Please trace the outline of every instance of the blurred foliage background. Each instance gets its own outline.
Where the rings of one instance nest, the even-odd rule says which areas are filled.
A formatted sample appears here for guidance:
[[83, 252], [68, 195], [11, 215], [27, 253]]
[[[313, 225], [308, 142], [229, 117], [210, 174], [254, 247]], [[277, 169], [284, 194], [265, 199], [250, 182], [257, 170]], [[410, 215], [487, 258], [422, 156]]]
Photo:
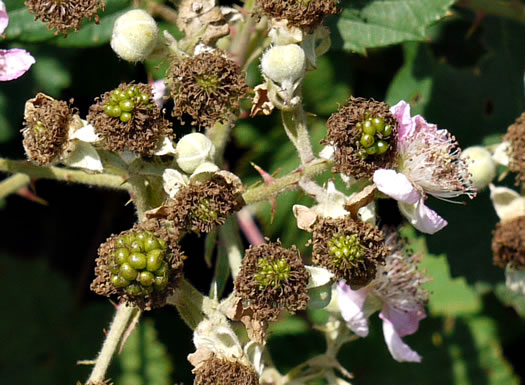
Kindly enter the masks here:
[[[422, 2], [370, 0], [342, 2], [342, 14], [327, 20], [332, 33], [332, 51], [319, 59], [318, 69], [307, 74], [303, 90], [306, 110], [311, 113], [310, 126], [316, 150], [325, 133], [325, 121], [351, 95], [374, 98], [394, 104], [403, 99], [411, 102], [413, 111], [453, 133], [461, 146], [494, 143], [525, 108], [524, 78], [525, 62], [525, 16], [512, 11], [521, 1], [501, 1], [496, 12], [487, 1], [426, 0]], [[0, 275], [6, 295], [0, 318], [0, 384], [72, 384], [87, 377], [89, 367], [75, 365], [78, 360], [94, 359], [113, 313], [113, 304], [88, 292], [98, 245], [110, 234], [130, 228], [136, 220], [126, 194], [40, 180], [32, 186], [37, 195], [46, 201], [45, 206], [14, 195], [1, 202], [3, 227], [0, 248]], [[431, 294], [427, 317], [416, 334], [406, 338], [406, 342], [424, 357], [422, 364], [399, 364], [387, 352], [378, 318], [373, 316], [370, 336], [346, 346], [339, 357], [344, 366], [355, 375], [354, 384], [422, 384], [495, 385], [518, 384], [525, 375], [524, 342], [525, 299], [512, 294], [504, 285], [503, 271], [492, 266], [491, 233], [497, 221], [487, 192], [482, 192], [466, 205], [455, 205], [431, 199], [430, 205], [450, 222], [447, 228], [428, 238], [407, 230], [413, 248], [426, 254], [422, 265], [434, 279], [426, 285]], [[129, 0], [109, 0], [99, 26], [87, 22], [80, 32], [57, 38], [43, 24], [35, 22], [23, 6], [23, 0], [5, 0], [10, 19], [2, 48], [20, 47], [29, 50], [38, 61], [23, 78], [0, 84], [0, 155], [8, 158], [23, 159], [21, 129], [25, 101], [40, 91], [65, 101], [73, 98], [83, 117], [95, 97], [125, 81], [145, 81], [161, 77], [165, 63], [149, 62], [135, 66], [119, 60], [108, 45], [114, 19], [132, 6]], [[173, 308], [162, 308], [146, 315], [111, 368], [110, 375], [118, 385], [192, 383], [191, 368], [185, 357], [193, 350], [190, 332]], [[229, 144], [227, 164], [248, 186], [261, 180], [250, 161], [272, 173], [284, 175], [299, 165], [297, 158], [280, 125], [278, 114], [238, 121]], [[327, 316], [320, 310], [286, 318], [273, 328], [268, 347], [277, 366], [284, 371], [324, 350], [324, 338], [310, 327]], [[309, 235], [296, 228], [290, 207], [295, 203], [312, 204], [311, 199], [297, 192], [281, 194], [273, 222], [269, 203], [262, 203], [253, 210], [264, 233], [273, 240], [280, 238], [286, 246], [296, 244], [307, 257], [311, 251], [304, 246]], [[189, 256], [186, 271], [187, 279], [206, 293], [214, 270], [203, 263], [203, 238], [190, 237], [183, 240], [183, 248]], [[379, 210], [383, 223], [403, 224], [394, 202], [381, 202]], [[256, 62], [247, 73], [252, 88], [260, 79]], [[175, 125], [178, 134], [185, 134], [188, 128]], [[173, 27], [161, 22], [161, 27], [176, 33]], [[502, 182], [512, 187], [512, 176]]]

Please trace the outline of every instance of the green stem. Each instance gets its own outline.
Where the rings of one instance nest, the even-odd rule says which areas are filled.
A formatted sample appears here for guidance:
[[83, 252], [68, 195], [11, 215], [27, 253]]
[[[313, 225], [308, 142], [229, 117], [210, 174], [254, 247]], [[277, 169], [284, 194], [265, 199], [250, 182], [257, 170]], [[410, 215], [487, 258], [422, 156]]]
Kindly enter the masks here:
[[482, 12], [486, 14], [493, 15], [510, 19], [523, 23], [525, 23], [525, 6], [518, 0], [502, 0], [498, 1], [492, 0], [459, 0], [456, 5], [473, 10], [473, 11]]
[[16, 192], [26, 185], [30, 183], [30, 177], [24, 174], [18, 173], [11, 176], [0, 182], [0, 199], [4, 198], [9, 195]]
[[206, 135], [212, 142], [216, 150], [215, 159], [219, 167], [220, 167], [223, 162], [223, 157], [227, 142], [229, 141], [232, 125], [232, 121], [228, 121], [224, 123], [217, 123], [207, 130]]
[[306, 164], [314, 159], [313, 150], [311, 144], [306, 122], [306, 116], [301, 102], [293, 111], [288, 111], [282, 110], [281, 114], [284, 128], [286, 133], [296, 148], [299, 154], [301, 160], [301, 164]]
[[120, 176], [105, 174], [89, 174], [83, 171], [66, 168], [53, 167], [47, 166], [37, 166], [25, 161], [18, 161], [0, 158], [0, 172], [19, 173], [24, 174], [32, 178], [48, 179], [97, 186], [125, 190], [129, 190], [130, 186], [124, 177]]
[[113, 356], [119, 345], [123, 335], [127, 328], [131, 320], [140, 310], [137, 308], [125, 304], [121, 304], [116, 311], [114, 318], [101, 350], [96, 360], [96, 363], [90, 376], [87, 381], [86, 385], [102, 383], [104, 381], [106, 372], [111, 362]]
[[187, 281], [182, 279], [179, 286], [172, 296], [167, 298], [166, 303], [175, 306], [179, 312], [180, 316], [193, 331], [204, 318], [207, 309], [213, 308], [210, 303], [212, 302], [209, 298], [204, 296]]
[[309, 179], [323, 172], [328, 170], [332, 167], [333, 163], [332, 161], [324, 160], [316, 160], [293, 172], [283, 177], [276, 179], [271, 183], [260, 186], [247, 191], [242, 195], [247, 204], [251, 204], [259, 201], [266, 200], [279, 193], [297, 188], [298, 186], [298, 182], [304, 179]]

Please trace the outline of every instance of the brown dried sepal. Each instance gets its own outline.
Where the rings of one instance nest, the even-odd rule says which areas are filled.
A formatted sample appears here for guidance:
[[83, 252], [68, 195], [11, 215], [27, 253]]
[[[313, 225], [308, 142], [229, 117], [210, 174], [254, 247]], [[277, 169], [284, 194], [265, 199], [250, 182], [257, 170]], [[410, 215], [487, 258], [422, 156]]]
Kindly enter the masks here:
[[98, 10], [105, 10], [105, 2], [101, 0], [26, 0], [24, 4], [28, 8], [29, 12], [35, 16], [35, 21], [40, 20], [48, 25], [48, 29], [56, 29], [55, 36], [62, 32], [66, 37], [69, 31], [78, 31], [85, 17], [90, 20], [94, 18], [96, 24], [99, 24], [99, 19]]
[[246, 96], [248, 88], [245, 82], [245, 77], [238, 64], [226, 56], [223, 52], [217, 50], [212, 52], [204, 52], [189, 58], [174, 58], [171, 65], [166, 74], [166, 78], [171, 90], [171, 95], [174, 101], [174, 108], [171, 114], [180, 120], [181, 124], [184, 124], [185, 115], [189, 115], [192, 120], [191, 124], [200, 128], [210, 128], [217, 122], [222, 123], [226, 121], [231, 114], [238, 109], [240, 100]]
[[[294, 245], [291, 249], [284, 248], [279, 244], [269, 243], [251, 247], [247, 250], [243, 259], [241, 269], [234, 283], [236, 296], [243, 299], [243, 307], [253, 311], [253, 318], [260, 320], [274, 321], [284, 309], [292, 313], [305, 309], [309, 300], [307, 286], [309, 275], [305, 268], [301, 257]], [[290, 268], [289, 275], [287, 279], [280, 282], [278, 286], [269, 285], [264, 287], [254, 278], [259, 269], [259, 262], [262, 259], [272, 263], [284, 258]]]
[[513, 172], [517, 173], [516, 180], [516, 184], [525, 184], [525, 113], [523, 113], [513, 124], [508, 127], [506, 135], [503, 137], [503, 141], [506, 141], [510, 143], [510, 160], [509, 169]]
[[224, 358], [220, 358], [213, 354], [211, 357], [204, 361], [192, 371], [195, 374], [194, 385], [255, 385], [259, 384], [259, 378], [253, 367], [244, 364], [234, 359]]
[[[313, 250], [312, 259], [314, 264], [325, 268], [332, 272], [339, 279], [343, 279], [354, 289], [365, 286], [375, 277], [378, 265], [383, 264], [390, 251], [389, 247], [385, 243], [385, 236], [383, 232], [376, 227], [364, 222], [353, 220], [350, 215], [344, 217], [335, 219], [329, 218], [321, 218], [314, 224], [313, 239]], [[332, 255], [330, 257], [328, 242], [333, 238], [342, 235], [356, 235], [364, 252], [364, 256], [357, 261], [350, 261], [346, 259], [339, 265], [334, 264]]]
[[123, 122], [117, 117], [110, 117], [104, 112], [104, 108], [110, 99], [113, 91], [107, 92], [95, 99], [96, 103], [91, 106], [86, 120], [95, 127], [95, 131], [102, 139], [101, 144], [106, 150], [120, 152], [128, 150], [137, 154], [147, 156], [152, 156], [159, 148], [163, 137], [173, 138], [173, 132], [170, 122], [163, 118], [161, 109], [153, 101], [154, 97], [152, 87], [147, 84], [121, 83], [117, 89], [126, 90], [134, 85], [140, 92], [148, 95], [151, 102], [150, 108], [143, 104], [137, 104], [132, 113], [132, 118], [127, 122]]
[[228, 172], [221, 171], [213, 175], [209, 181], [202, 183], [193, 183], [180, 189], [175, 198], [168, 201], [155, 215], [160, 216], [165, 216], [168, 220], [173, 221], [175, 227], [186, 231], [190, 231], [198, 233], [202, 232], [207, 233], [211, 231], [217, 226], [223, 225], [228, 217], [242, 208], [245, 204], [242, 194], [243, 191], [242, 184], [236, 176]]
[[493, 234], [492, 247], [494, 264], [499, 267], [504, 268], [509, 264], [513, 267], [520, 270], [525, 269], [525, 216], [520, 216], [510, 220], [497, 224]]
[[70, 125], [75, 111], [64, 101], [58, 101], [42, 93], [38, 93], [35, 98], [28, 100], [25, 105], [23, 137], [23, 144], [28, 158], [39, 165], [44, 165], [52, 163], [64, 150]]
[[266, 333], [268, 326], [268, 321], [255, 318], [253, 309], [243, 307], [243, 299], [238, 297], [234, 297], [233, 304], [231, 308], [225, 313], [232, 321], [241, 321], [245, 327], [249, 338], [261, 345], [265, 345]]
[[[331, 115], [327, 122], [327, 138], [321, 143], [335, 146], [335, 165], [332, 169], [334, 173], [343, 173], [358, 179], [371, 177], [375, 171], [381, 168], [389, 169], [394, 167], [397, 153], [396, 141], [398, 122], [389, 111], [389, 107], [386, 103], [376, 101], [372, 99], [358, 98], [351, 97], [350, 100], [335, 113]], [[393, 131], [389, 141], [389, 150], [381, 156], [370, 156], [362, 160], [357, 151], [361, 148], [359, 144], [362, 132], [355, 124], [364, 122], [367, 113], [371, 116], [383, 118], [386, 124], [391, 125]]]
[[337, 0], [257, 0], [257, 6], [261, 9], [263, 14], [270, 16], [278, 20], [287, 20], [289, 25], [301, 28], [307, 32], [311, 33], [318, 26], [323, 22], [324, 18], [337, 13]]
[[116, 242], [120, 237], [133, 232], [138, 232], [146, 230], [152, 231], [163, 224], [159, 223], [145, 223], [143, 224], [137, 224], [131, 229], [110, 237], [99, 247], [98, 252], [99, 257], [96, 259], [95, 278], [91, 284], [90, 289], [97, 294], [109, 297], [112, 296], [117, 296], [119, 303], [127, 303], [138, 307], [142, 310], [149, 310], [164, 306], [167, 298], [173, 293], [182, 277], [183, 271], [183, 262], [185, 257], [179, 245], [166, 233], [155, 233], [155, 236], [164, 240], [168, 244], [169, 255], [168, 264], [170, 268], [169, 282], [164, 290], [138, 296], [134, 296], [127, 294], [124, 288], [116, 288], [111, 282], [112, 273], [109, 269], [109, 265], [111, 260], [111, 254], [118, 248]]
[[216, 1], [212, 0], [199, 0], [198, 2], [193, 0], [184, 0], [179, 3], [176, 24], [180, 31], [184, 33], [185, 37], [191, 39], [197, 37], [208, 46], [213, 46], [219, 38], [229, 35], [229, 27], [227, 21], [219, 7], [215, 6]]

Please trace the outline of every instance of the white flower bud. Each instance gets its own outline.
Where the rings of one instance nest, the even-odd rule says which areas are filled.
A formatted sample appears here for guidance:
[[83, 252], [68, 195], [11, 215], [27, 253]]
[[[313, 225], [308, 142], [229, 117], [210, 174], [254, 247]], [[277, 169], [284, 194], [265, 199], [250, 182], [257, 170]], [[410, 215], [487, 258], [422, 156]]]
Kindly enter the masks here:
[[176, 158], [179, 166], [185, 173], [192, 174], [204, 161], [213, 160], [215, 152], [215, 148], [210, 140], [204, 135], [200, 133], [191, 133], [181, 138], [177, 144], [176, 149]]
[[288, 82], [292, 83], [303, 76], [305, 69], [305, 54], [302, 48], [295, 44], [288, 44], [290, 45], [275, 46], [271, 47], [264, 55], [261, 62], [262, 73], [274, 82], [281, 84], [284, 82]]
[[111, 40], [111, 47], [120, 58], [129, 62], [140, 62], [145, 60], [152, 52], [157, 45], [158, 37], [158, 28], [155, 20], [145, 11], [140, 9], [136, 9], [127, 12], [119, 17], [115, 22]]
[[481, 190], [488, 186], [496, 176], [496, 165], [490, 152], [484, 148], [479, 146], [474, 146], [466, 149], [462, 152], [461, 157], [463, 159], [467, 159], [468, 165], [468, 169], [471, 175], [471, 179], [473, 184], [476, 189]]

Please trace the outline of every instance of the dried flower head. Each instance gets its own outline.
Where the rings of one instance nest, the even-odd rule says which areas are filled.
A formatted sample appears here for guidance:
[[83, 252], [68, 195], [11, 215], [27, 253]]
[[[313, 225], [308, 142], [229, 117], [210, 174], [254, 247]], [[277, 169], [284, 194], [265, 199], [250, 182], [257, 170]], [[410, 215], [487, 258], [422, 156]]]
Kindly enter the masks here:
[[23, 142], [26, 153], [29, 159], [40, 165], [50, 164], [62, 153], [67, 142], [69, 127], [75, 111], [64, 101], [58, 101], [44, 94], [38, 93], [35, 98], [31, 99], [26, 102], [25, 111], [24, 129], [22, 130], [24, 138]]
[[279, 20], [287, 20], [289, 25], [302, 28], [308, 32], [312, 32], [315, 28], [323, 22], [324, 18], [330, 15], [336, 14], [337, 10], [337, 0], [258, 0], [256, 5], [261, 9], [263, 14], [267, 15]]
[[504, 143], [506, 141], [510, 143], [510, 162], [509, 167], [511, 171], [517, 173], [516, 180], [517, 184], [521, 184], [525, 183], [525, 113], [523, 113], [513, 124], [508, 127], [507, 132], [503, 139]]
[[88, 122], [93, 125], [97, 134], [101, 137], [104, 148], [108, 150], [120, 152], [127, 150], [146, 156], [152, 156], [162, 143], [162, 139], [172, 135], [171, 123], [163, 118], [161, 110], [156, 104], [151, 86], [146, 84], [131, 84], [121, 83], [117, 89], [105, 93], [96, 99], [96, 103], [91, 106], [87, 118]]
[[344, 217], [335, 219], [329, 218], [318, 218], [313, 228], [313, 260], [314, 264], [327, 268], [339, 279], [345, 280], [353, 288], [358, 288], [367, 285], [375, 276], [379, 265], [383, 264], [389, 250], [385, 243], [385, 236], [377, 227], [361, 221], [354, 221], [349, 215]]
[[372, 99], [356, 98], [352, 97], [344, 106], [340, 107], [338, 111], [330, 116], [327, 123], [327, 138], [323, 143], [335, 146], [335, 161], [334, 172], [341, 173], [358, 178], [370, 178], [377, 169], [384, 168], [390, 168], [394, 167], [397, 152], [396, 137], [398, 123], [389, 110], [389, 106], [383, 102], [378, 102]]
[[189, 58], [175, 58], [166, 74], [167, 82], [171, 89], [171, 95], [175, 104], [172, 114], [184, 124], [184, 114], [189, 115], [192, 120], [191, 124], [203, 128], [211, 127], [217, 122], [223, 122], [238, 108], [240, 100], [246, 95], [248, 89], [245, 81], [245, 77], [238, 65], [219, 51], [206, 51]]
[[208, 182], [200, 183], [194, 183], [181, 187], [174, 199], [169, 201], [165, 208], [167, 219], [173, 221], [175, 227], [188, 231], [199, 232], [209, 232], [217, 226], [223, 225], [228, 217], [235, 212], [241, 209], [245, 204], [242, 195], [242, 184], [236, 176], [230, 173], [222, 171], [214, 174]]
[[72, 30], [78, 31], [85, 17], [90, 20], [94, 18], [95, 22], [99, 24], [98, 10], [105, 10], [105, 2], [101, 0], [26, 0], [24, 4], [35, 17], [35, 20], [40, 20], [48, 24], [48, 28], [58, 30], [54, 34], [62, 33], [67, 36], [67, 33]]
[[255, 385], [259, 384], [259, 379], [255, 370], [251, 367], [233, 359], [221, 358], [213, 355], [202, 363], [192, 371], [195, 373], [194, 385], [241, 385]]
[[492, 248], [493, 252], [494, 264], [503, 268], [509, 265], [518, 270], [525, 269], [525, 216], [519, 216], [514, 218], [497, 224], [493, 233]]
[[249, 248], [245, 254], [240, 272], [235, 281], [235, 295], [243, 299], [243, 306], [252, 310], [254, 318], [262, 320], [275, 320], [284, 308], [293, 313], [298, 310], [304, 310], [308, 302], [307, 286], [309, 278], [309, 274], [306, 270], [299, 252], [293, 245], [291, 249], [284, 248], [279, 244], [268, 243]]
[[377, 310], [381, 311], [379, 316], [383, 321], [383, 331], [386, 344], [394, 359], [401, 362], [421, 362], [421, 357], [402, 341], [402, 337], [415, 333], [418, 328], [420, 320], [426, 317], [424, 307], [428, 301], [428, 293], [423, 288], [423, 284], [431, 280], [417, 269], [423, 255], [407, 254], [405, 245], [400, 241], [397, 233], [393, 232], [387, 236], [386, 244], [394, 251], [386, 257], [384, 265], [379, 266], [375, 277], [367, 286], [355, 291], [340, 280], [337, 289], [338, 304], [341, 314], [347, 325], [352, 331], [361, 337], [366, 337], [369, 331], [367, 318]]
[[91, 285], [91, 289], [98, 294], [108, 296], [117, 295], [120, 302], [131, 303], [145, 310], [163, 306], [167, 297], [173, 292], [181, 276], [184, 258], [178, 245], [167, 231], [157, 233], [149, 229], [162, 229], [164, 226], [146, 221], [144, 224], [135, 225], [132, 229], [110, 237], [99, 248], [95, 271], [96, 277]]

